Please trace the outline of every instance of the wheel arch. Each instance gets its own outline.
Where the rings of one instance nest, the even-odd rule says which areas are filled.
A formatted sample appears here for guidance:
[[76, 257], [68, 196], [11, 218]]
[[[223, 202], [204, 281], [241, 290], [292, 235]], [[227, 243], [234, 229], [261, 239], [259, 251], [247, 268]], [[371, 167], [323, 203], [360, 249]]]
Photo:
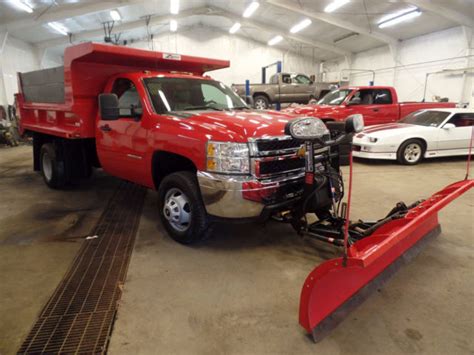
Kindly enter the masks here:
[[420, 141], [423, 145], [424, 151], [425, 154], [428, 146], [426, 139], [422, 137], [416, 136], [412, 136], [414, 137], [409, 137], [402, 140], [397, 147], [396, 151], [398, 154], [399, 150], [403, 144], [410, 140], [416, 140]]
[[152, 164], [151, 168], [154, 187], [157, 190], [163, 178], [172, 173], [180, 171], [191, 171], [195, 173], [197, 170], [195, 163], [190, 159], [182, 155], [162, 150], [158, 150], [153, 153], [151, 164]]

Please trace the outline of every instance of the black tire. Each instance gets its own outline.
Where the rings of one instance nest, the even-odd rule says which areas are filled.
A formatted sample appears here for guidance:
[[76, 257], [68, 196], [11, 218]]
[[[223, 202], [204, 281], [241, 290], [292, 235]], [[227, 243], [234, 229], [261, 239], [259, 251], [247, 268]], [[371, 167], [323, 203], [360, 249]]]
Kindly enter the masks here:
[[269, 108], [270, 107], [270, 103], [268, 98], [266, 96], [262, 95], [256, 95], [254, 98], [254, 106], [256, 109], [265, 110]]
[[[211, 230], [208, 216], [201, 198], [200, 191], [195, 173], [187, 171], [181, 171], [169, 175], [164, 178], [159, 187], [158, 192], [159, 199], [158, 201], [160, 218], [165, 228], [171, 237], [176, 241], [182, 244], [194, 244], [207, 238], [211, 232]], [[173, 220], [175, 208], [179, 209], [179, 216], [183, 213], [181, 209], [188, 215], [189, 223], [181, 223], [181, 220], [177, 221]], [[187, 202], [180, 204], [175, 202], [180, 200]]]
[[65, 166], [64, 161], [59, 158], [59, 155], [54, 145], [50, 143], [47, 143], [42, 145], [40, 153], [40, 168], [43, 179], [47, 186], [54, 189], [60, 189], [66, 186], [68, 181]]
[[401, 144], [397, 152], [397, 159], [400, 164], [409, 165], [415, 165], [422, 161], [423, 159], [426, 148], [424, 142], [419, 139], [409, 139]]

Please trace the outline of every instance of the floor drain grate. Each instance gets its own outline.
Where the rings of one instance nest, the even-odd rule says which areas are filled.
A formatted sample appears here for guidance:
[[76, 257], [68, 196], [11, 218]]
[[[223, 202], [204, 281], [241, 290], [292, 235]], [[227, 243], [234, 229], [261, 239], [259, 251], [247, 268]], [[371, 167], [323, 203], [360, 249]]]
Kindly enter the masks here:
[[146, 192], [145, 188], [126, 182], [121, 182], [91, 233], [99, 237], [84, 241], [72, 265], [46, 305], [18, 352], [19, 354], [58, 353], [105, 353], [111, 331], [132, 251]]

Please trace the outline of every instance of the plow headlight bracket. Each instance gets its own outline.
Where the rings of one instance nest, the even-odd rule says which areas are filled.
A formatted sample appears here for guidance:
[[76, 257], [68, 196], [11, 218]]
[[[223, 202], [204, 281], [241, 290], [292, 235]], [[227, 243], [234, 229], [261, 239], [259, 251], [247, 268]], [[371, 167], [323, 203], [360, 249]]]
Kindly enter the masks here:
[[295, 139], [304, 141], [321, 139], [321, 138], [329, 133], [328, 129], [321, 119], [313, 117], [307, 117], [303, 118], [296, 119], [287, 123], [285, 127], [285, 134], [292, 136]]

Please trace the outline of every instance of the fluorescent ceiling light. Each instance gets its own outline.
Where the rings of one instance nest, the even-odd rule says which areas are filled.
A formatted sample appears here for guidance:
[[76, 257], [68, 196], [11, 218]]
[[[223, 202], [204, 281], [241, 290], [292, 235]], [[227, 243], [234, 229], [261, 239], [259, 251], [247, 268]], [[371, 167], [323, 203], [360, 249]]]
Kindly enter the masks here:
[[232, 34], [236, 33], [241, 27], [241, 24], [238, 22], [237, 22], [229, 29], [229, 33]]
[[15, 6], [17, 8], [21, 10], [26, 12], [31, 13], [33, 12], [33, 9], [27, 4], [20, 0], [10, 0], [11, 4]]
[[291, 33], [295, 33], [299, 32], [310, 25], [313, 22], [309, 19], [304, 19], [292, 27], [290, 30]]
[[170, 0], [170, 13], [173, 14], [178, 14], [179, 12], [179, 0]]
[[349, 0], [334, 0], [334, 1], [325, 7], [324, 12], [330, 13], [345, 5], [351, 1]]
[[268, 41], [268, 45], [272, 46], [282, 41], [283, 39], [283, 37], [279, 35], [278, 35], [274, 37]]
[[178, 27], [178, 24], [176, 20], [172, 19], [171, 21], [170, 19], [170, 31], [172, 32], [176, 32]]
[[68, 29], [64, 26], [61, 24], [57, 22], [49, 22], [48, 25], [49, 26], [57, 32], [63, 35], [68, 36]]
[[243, 13], [243, 17], [248, 18], [256, 11], [260, 4], [256, 1], [252, 1], [244, 11]]
[[413, 7], [391, 14], [390, 14], [382, 18], [378, 23], [378, 27], [380, 28], [384, 28], [392, 26], [397, 24], [417, 17], [421, 15], [422, 11], [417, 8], [413, 8]]
[[113, 20], [115, 21], [119, 21], [121, 20], [121, 16], [119, 12], [116, 10], [112, 10], [111, 12], [110, 10], [110, 15]]

